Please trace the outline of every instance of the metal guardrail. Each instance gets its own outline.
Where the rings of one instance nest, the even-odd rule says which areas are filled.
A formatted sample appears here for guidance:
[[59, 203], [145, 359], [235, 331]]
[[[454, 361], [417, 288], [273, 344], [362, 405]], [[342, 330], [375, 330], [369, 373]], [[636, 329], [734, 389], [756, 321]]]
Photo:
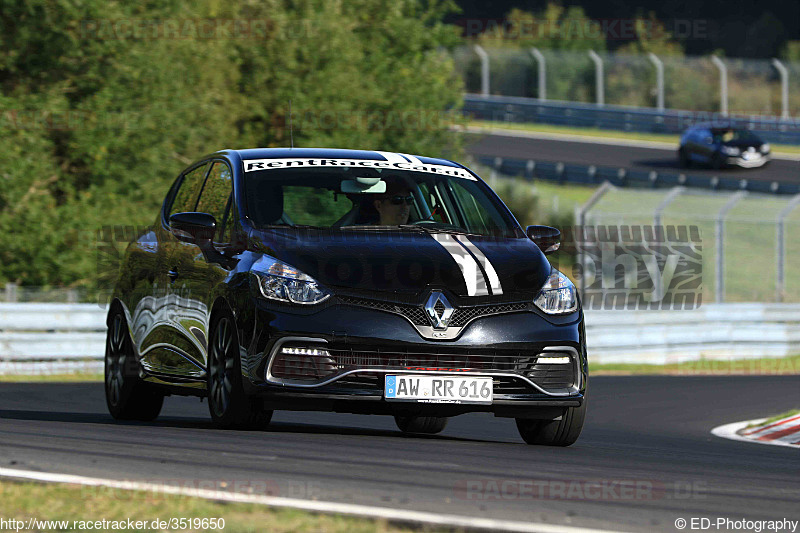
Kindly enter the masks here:
[[[712, 304], [693, 310], [671, 311], [586, 311], [587, 335], [591, 363], [667, 363], [708, 359], [779, 357], [800, 353], [800, 304]], [[93, 304], [0, 304], [0, 373], [32, 374], [83, 371], [102, 371], [102, 359], [104, 351], [106, 311]]]
[[692, 187], [712, 190], [731, 191], [743, 190], [753, 192], [780, 194], [800, 194], [800, 183], [749, 179], [735, 177], [673, 172], [661, 172], [627, 168], [577, 164], [529, 159], [504, 158], [489, 156], [478, 156], [477, 162], [507, 176], [531, 179], [541, 179], [563, 183], [597, 185], [607, 182], [619, 187], [629, 186], [655, 188], [668, 188], [678, 186]]
[[752, 131], [770, 143], [800, 145], [800, 119], [784, 119], [772, 116], [742, 116], [668, 109], [666, 110], [573, 102], [547, 101], [525, 97], [485, 96], [477, 94], [465, 94], [463, 113], [479, 120], [525, 123], [537, 123], [577, 127], [583, 127], [645, 133], [680, 134], [688, 127], [699, 122], [715, 121], [734, 124]]
[[664, 364], [706, 359], [715, 360], [774, 358], [800, 354], [800, 304], [775, 304], [743, 303], [739, 304], [709, 304], [693, 310], [659, 311], [599, 311], [591, 310], [586, 312], [586, 331], [590, 363], [641, 363]]
[[102, 371], [102, 360], [105, 348], [105, 323], [106, 311], [95, 304], [29, 303], [0, 303], [0, 374], [47, 374], [83, 371]]

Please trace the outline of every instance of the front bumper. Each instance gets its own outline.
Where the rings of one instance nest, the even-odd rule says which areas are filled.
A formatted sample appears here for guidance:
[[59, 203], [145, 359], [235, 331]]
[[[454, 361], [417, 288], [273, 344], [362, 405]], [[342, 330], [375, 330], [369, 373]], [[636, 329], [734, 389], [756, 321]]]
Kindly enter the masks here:
[[[443, 341], [425, 339], [407, 319], [396, 314], [340, 303], [324, 306], [320, 310], [302, 313], [256, 299], [254, 333], [243, 369], [248, 378], [248, 392], [263, 397], [269, 407], [277, 409], [306, 409], [384, 414], [420, 414], [442, 416], [479, 411], [492, 412], [498, 416], [548, 418], [560, 416], [564, 408], [579, 406], [584, 396], [587, 373], [583, 320], [581, 311], [562, 317], [546, 316], [531, 310], [509, 312], [475, 319], [464, 326], [456, 339]], [[492, 376], [494, 383], [494, 400], [492, 405], [399, 403], [385, 401], [383, 394], [384, 375], [399, 373]], [[555, 352], [570, 358], [570, 363], [556, 368], [540, 362], [540, 355]], [[282, 353], [286, 347], [306, 347], [316, 355], [298, 357]]]
[[735, 166], [743, 168], [757, 168], [763, 166], [769, 162], [771, 158], [770, 154], [764, 154], [756, 153], [755, 155], [749, 156], [746, 159], [743, 155], [735, 156], [729, 156], [725, 158], [725, 164], [728, 166]]

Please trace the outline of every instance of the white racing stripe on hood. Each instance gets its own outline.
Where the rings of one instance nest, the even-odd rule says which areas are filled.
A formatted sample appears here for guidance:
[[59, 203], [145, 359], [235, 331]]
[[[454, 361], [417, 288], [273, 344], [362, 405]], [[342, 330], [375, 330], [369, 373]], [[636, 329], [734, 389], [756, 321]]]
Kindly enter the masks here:
[[411, 163], [417, 165], [423, 165], [423, 163], [415, 156], [407, 154], [401, 153], [403, 154], [398, 154], [405, 158]]
[[460, 269], [466, 285], [468, 296], [484, 296], [489, 294], [486, 284], [486, 280], [481, 272], [477, 263], [473, 257], [461, 243], [455, 239], [453, 235], [441, 233], [443, 234], [433, 234], [432, 237], [443, 246], [448, 253], [453, 257]]
[[385, 158], [388, 162], [395, 163], [406, 163], [407, 161], [399, 154], [391, 152], [375, 151], [375, 153], [379, 154]]
[[466, 236], [460, 235], [456, 235], [455, 238], [469, 250], [482, 264], [486, 273], [493, 294], [498, 295], [503, 294], [502, 287], [498, 276], [490, 261]]

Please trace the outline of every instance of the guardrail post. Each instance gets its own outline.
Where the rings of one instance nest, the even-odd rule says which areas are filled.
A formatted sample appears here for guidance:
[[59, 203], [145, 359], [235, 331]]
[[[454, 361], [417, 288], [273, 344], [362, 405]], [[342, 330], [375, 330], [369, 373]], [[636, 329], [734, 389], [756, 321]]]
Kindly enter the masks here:
[[596, 86], [596, 98], [598, 106], [604, 106], [604, 68], [602, 59], [593, 49], [588, 51], [589, 56], [595, 64]]
[[720, 113], [725, 116], [728, 115], [728, 91], [727, 72], [727, 68], [724, 62], [718, 57], [712, 54], [711, 60], [718, 69], [720, 73]]
[[613, 186], [610, 182], [606, 180], [600, 186], [583, 205], [576, 208], [576, 217], [577, 227], [574, 233], [575, 244], [578, 254], [578, 262], [581, 266], [581, 277], [579, 287], [581, 298], [585, 303], [585, 284], [587, 265], [584, 252], [585, 232], [586, 215], [588, 212]]
[[725, 203], [718, 213], [716, 220], [716, 276], [715, 299], [715, 303], [722, 303], [724, 299], [724, 219], [728, 212], [744, 197], [748, 194], [747, 191], [738, 191]]
[[490, 93], [490, 68], [489, 57], [486, 51], [481, 46], [476, 44], [473, 48], [476, 53], [479, 57], [481, 62], [481, 93], [483, 97], [488, 97]]
[[546, 101], [546, 61], [544, 56], [537, 47], [530, 48], [530, 52], [537, 62], [538, 72], [538, 99], [542, 101]]
[[781, 61], [776, 58], [772, 58], [772, 65], [775, 67], [779, 74], [781, 79], [781, 88], [782, 110], [781, 116], [784, 120], [790, 118], [789, 111], [789, 76], [788, 71]]
[[785, 220], [788, 216], [800, 203], [800, 193], [792, 198], [784, 208], [780, 212], [777, 219], [776, 230], [776, 253], [777, 265], [776, 288], [776, 302], [782, 302], [784, 297], [785, 287]]
[[656, 90], [657, 88], [656, 108], [660, 111], [664, 111], [665, 107], [664, 96], [664, 66], [662, 61], [654, 53], [650, 52], [648, 56], [650, 60], [656, 68]]
[[18, 297], [17, 284], [12, 282], [8, 282], [5, 286], [5, 302], [17, 302]]

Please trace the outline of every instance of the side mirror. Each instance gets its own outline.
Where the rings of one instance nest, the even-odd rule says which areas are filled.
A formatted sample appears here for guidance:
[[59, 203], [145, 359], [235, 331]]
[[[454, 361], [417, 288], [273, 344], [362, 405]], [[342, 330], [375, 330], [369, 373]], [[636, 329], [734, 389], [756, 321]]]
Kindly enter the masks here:
[[173, 214], [169, 218], [170, 228], [175, 237], [182, 241], [191, 243], [202, 244], [212, 241], [216, 230], [216, 222], [214, 217], [210, 214], [198, 212], [182, 212]]
[[526, 235], [541, 249], [543, 253], [548, 254], [557, 251], [560, 246], [560, 240], [561, 234], [559, 229], [553, 227], [540, 225], [531, 225], [526, 228]]

